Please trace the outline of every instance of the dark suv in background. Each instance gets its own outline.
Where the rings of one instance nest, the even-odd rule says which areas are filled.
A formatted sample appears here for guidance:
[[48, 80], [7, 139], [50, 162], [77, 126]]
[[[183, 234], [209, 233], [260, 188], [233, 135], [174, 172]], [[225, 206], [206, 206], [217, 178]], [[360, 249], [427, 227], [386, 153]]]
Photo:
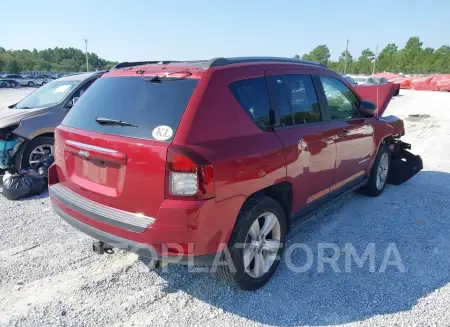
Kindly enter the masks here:
[[117, 246], [160, 261], [211, 265], [227, 244], [233, 264], [218, 266], [219, 275], [230, 283], [244, 289], [253, 290], [265, 285], [277, 268], [289, 226], [299, 214], [306, 214], [345, 193], [357, 189], [370, 196], [379, 196], [386, 186], [392, 156], [404, 131], [403, 122], [395, 117], [378, 118], [375, 105], [360, 98], [346, 79], [334, 72], [313, 62], [281, 58], [218, 58], [207, 61], [183, 62], [144, 65], [129, 63], [104, 74], [79, 100], [55, 132], [55, 164], [49, 169], [49, 185], [51, 201], [56, 212], [71, 225], [103, 243], [96, 243], [96, 248]]

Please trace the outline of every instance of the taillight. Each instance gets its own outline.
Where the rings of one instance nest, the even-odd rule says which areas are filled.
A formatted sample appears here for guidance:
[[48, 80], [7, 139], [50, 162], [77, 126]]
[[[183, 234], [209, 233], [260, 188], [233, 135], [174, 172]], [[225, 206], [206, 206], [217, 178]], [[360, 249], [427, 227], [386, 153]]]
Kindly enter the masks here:
[[167, 157], [166, 192], [168, 197], [189, 197], [197, 199], [208, 199], [214, 197], [214, 173], [213, 166], [198, 154], [189, 149], [172, 145], [168, 148]]

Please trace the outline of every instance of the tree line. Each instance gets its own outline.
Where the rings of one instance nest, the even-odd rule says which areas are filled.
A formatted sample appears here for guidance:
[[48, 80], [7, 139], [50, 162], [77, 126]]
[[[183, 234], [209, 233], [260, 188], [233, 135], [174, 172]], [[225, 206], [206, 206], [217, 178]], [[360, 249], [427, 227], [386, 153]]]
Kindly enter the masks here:
[[[6, 50], [0, 46], [0, 71], [6, 71], [10, 73], [17, 73], [29, 71], [73, 72], [77, 72], [86, 71], [86, 58], [85, 53], [78, 49], [74, 48], [59, 48], [40, 50], [33, 49], [32, 51], [24, 49], [22, 50]], [[96, 53], [88, 53], [89, 71], [108, 69], [115, 65], [116, 62], [109, 61], [98, 57]]]
[[[429, 47], [423, 47], [423, 43], [419, 37], [410, 37], [402, 50], [394, 43], [387, 44], [385, 48], [380, 51], [376, 59], [375, 72], [387, 71], [397, 73], [415, 74], [450, 73], [450, 46], [444, 45], [436, 49]], [[74, 48], [59, 48], [40, 50], [6, 50], [0, 46], [0, 71], [6, 71], [12, 73], [17, 73], [29, 71], [75, 72], [86, 71], [86, 59], [84, 51]], [[336, 61], [330, 60], [330, 51], [326, 45], [319, 45], [307, 54], [294, 56], [294, 58], [312, 60], [320, 63], [338, 72], [344, 72], [345, 60], [347, 56], [347, 73], [358, 74], [368, 74], [372, 73], [375, 54], [372, 49], [364, 49], [357, 58], [345, 49]], [[94, 53], [88, 53], [89, 63], [89, 70], [101, 70], [110, 68], [117, 63], [100, 58]]]
[[[380, 51], [376, 59], [375, 66], [375, 72], [389, 72], [411, 74], [450, 73], [450, 46], [443, 45], [437, 49], [429, 47], [423, 47], [423, 43], [419, 37], [412, 37], [406, 42], [405, 47], [401, 49], [394, 43], [387, 44], [385, 48]], [[293, 58], [311, 60], [320, 63], [338, 72], [343, 73], [345, 65], [345, 58], [347, 55], [347, 68], [346, 72], [350, 74], [371, 74], [376, 54], [370, 49], [364, 49], [358, 58], [354, 58], [350, 52], [344, 50], [337, 61], [330, 60], [330, 53], [329, 48], [325, 45], [319, 45], [310, 52], [301, 56], [296, 54]]]

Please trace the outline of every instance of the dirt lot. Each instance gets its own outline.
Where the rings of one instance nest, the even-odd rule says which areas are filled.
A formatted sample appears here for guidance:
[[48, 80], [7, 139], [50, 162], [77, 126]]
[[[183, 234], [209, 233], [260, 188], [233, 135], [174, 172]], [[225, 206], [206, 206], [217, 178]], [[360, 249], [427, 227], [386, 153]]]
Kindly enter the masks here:
[[[208, 273], [192, 273], [184, 266], [170, 266], [168, 272], [149, 270], [147, 261], [133, 254], [123, 252], [102, 256], [94, 255], [90, 250], [92, 240], [69, 226], [52, 212], [47, 194], [12, 203], [0, 197], [0, 326], [258, 326], [336, 325], [357, 326], [450, 326], [450, 260], [448, 254], [450, 250], [450, 93], [401, 91], [402, 95], [393, 99], [386, 114], [395, 114], [406, 119], [407, 133], [405, 140], [412, 143], [414, 152], [423, 156], [425, 167], [422, 172], [404, 185], [388, 187], [383, 195], [374, 199], [355, 194], [349, 195], [307, 220], [296, 225], [288, 240], [289, 244], [304, 243], [312, 249], [316, 259], [318, 242], [334, 243], [341, 247], [350, 242], [360, 254], [370, 242], [376, 245], [375, 272], [371, 272], [367, 264], [361, 267], [353, 266], [350, 272], [345, 272], [344, 255], [337, 261], [341, 274], [328, 269], [320, 273], [315, 260], [313, 267], [304, 273], [295, 273], [283, 262], [273, 279], [265, 288], [253, 293], [233, 290]], [[385, 272], [380, 272], [380, 266], [389, 243], [395, 243], [405, 269], [403, 273], [393, 266], [388, 266]], [[24, 90], [0, 90], [0, 106], [10, 103], [24, 95]], [[297, 250], [291, 257], [293, 264], [301, 265], [304, 259], [303, 252]], [[408, 114], [429, 113], [429, 118], [408, 120]]]

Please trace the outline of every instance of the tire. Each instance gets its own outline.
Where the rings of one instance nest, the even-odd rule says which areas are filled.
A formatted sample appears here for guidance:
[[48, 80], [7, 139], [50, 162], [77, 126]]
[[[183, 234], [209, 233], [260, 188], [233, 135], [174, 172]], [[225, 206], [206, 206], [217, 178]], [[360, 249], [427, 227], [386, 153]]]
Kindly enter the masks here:
[[7, 88], [8, 86], [9, 85], [5, 82], [1, 82], [3, 83], [0, 83], [0, 88]]
[[[40, 157], [34, 154], [32, 159], [39, 160], [39, 158], [43, 158], [51, 154], [54, 154], [53, 150], [54, 138], [52, 137], [38, 137], [30, 141], [29, 141], [25, 148], [21, 150], [16, 154], [15, 163], [20, 170], [34, 167], [35, 163], [30, 163], [30, 157], [33, 152], [40, 147], [42, 147], [45, 153]], [[46, 153], [49, 148], [51, 149], [51, 153]]]
[[29, 87], [34, 87], [35, 85], [36, 84], [32, 81], [29, 81], [28, 84]]
[[[287, 227], [285, 215], [279, 203], [273, 199], [265, 196], [248, 200], [241, 209], [228, 244], [228, 248], [235, 270], [228, 265], [219, 265], [217, 270], [218, 276], [229, 284], [240, 289], [252, 291], [260, 288], [268, 282], [275, 272], [279, 264], [284, 249], [284, 245]], [[262, 241], [256, 239], [250, 235], [260, 234], [265, 223], [272, 222], [276, 219], [275, 225]], [[253, 257], [249, 256], [246, 258], [252, 258], [248, 261], [247, 270], [244, 264], [244, 253], [251, 253]], [[256, 258], [263, 258], [263, 261], [257, 260], [266, 264], [265, 269], [256, 269], [263, 266], [256, 263]], [[268, 248], [271, 244], [272, 246], [270, 252]], [[275, 239], [279, 237], [279, 244]], [[249, 243], [252, 238], [253, 240], [252, 244]], [[255, 273], [259, 270], [259, 274]]]
[[[368, 196], [375, 197], [379, 196], [384, 190], [386, 186], [390, 170], [391, 162], [391, 152], [387, 145], [381, 145], [376, 157], [374, 163], [370, 172], [369, 179], [368, 183], [360, 189], [361, 193]], [[380, 175], [381, 171], [383, 171], [384, 180], [381, 180]], [[387, 159], [387, 165], [385, 169], [383, 167]]]

